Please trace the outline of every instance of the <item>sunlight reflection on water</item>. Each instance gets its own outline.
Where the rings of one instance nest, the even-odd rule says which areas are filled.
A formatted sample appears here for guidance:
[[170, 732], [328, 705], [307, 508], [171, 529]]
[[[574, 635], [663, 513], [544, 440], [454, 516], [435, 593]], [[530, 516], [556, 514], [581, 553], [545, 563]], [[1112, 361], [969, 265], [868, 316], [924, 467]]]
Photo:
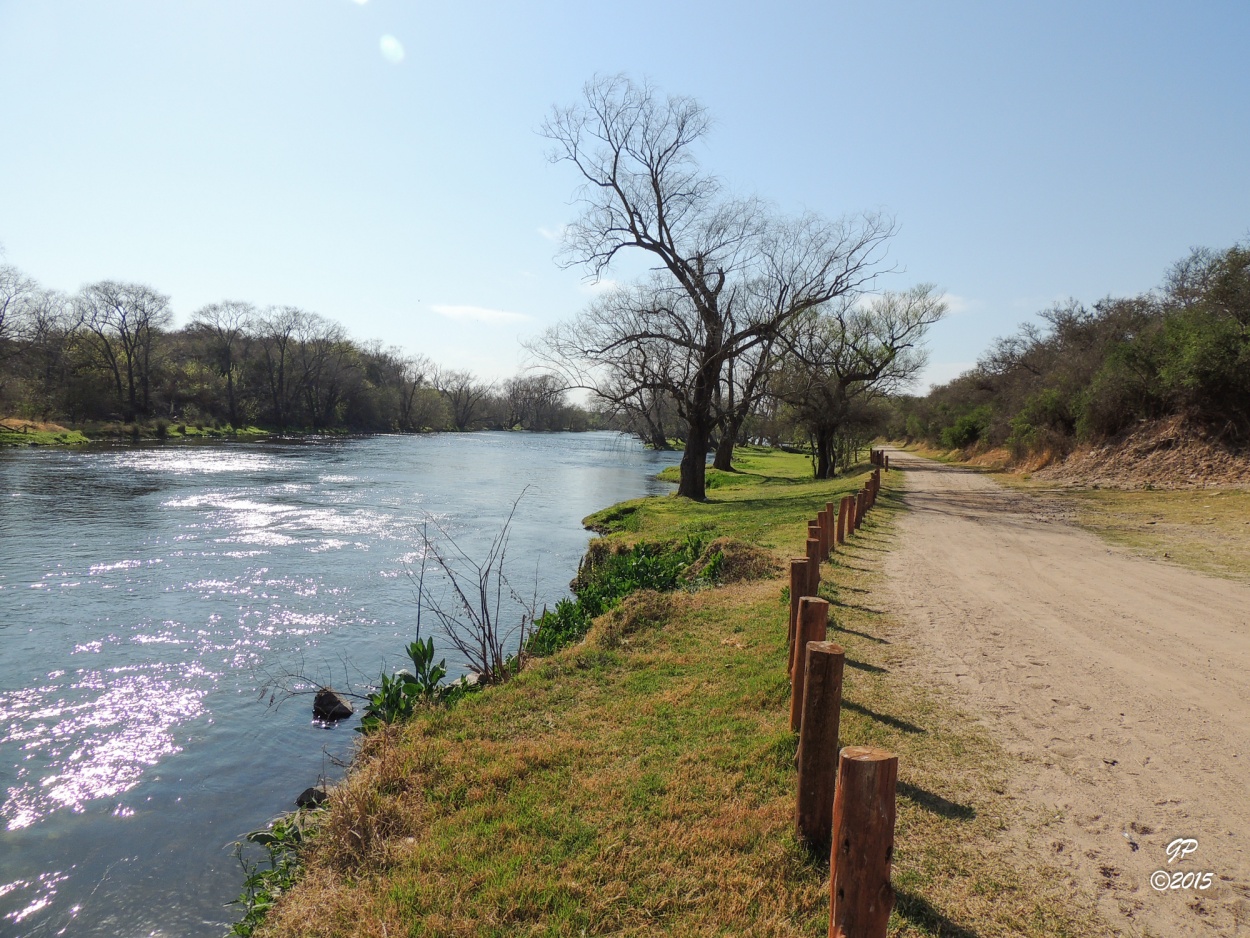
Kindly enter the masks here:
[[203, 713], [201, 702], [217, 677], [193, 662], [174, 668], [166, 664], [135, 665], [99, 671], [81, 668], [66, 684], [53, 684], [17, 693], [0, 693], [0, 744], [20, 743], [22, 758], [0, 808], [0, 816], [9, 831], [27, 827], [61, 807], [81, 812], [89, 800], [115, 797], [137, 785], [145, 769], [180, 749], [171, 732], [174, 727]]

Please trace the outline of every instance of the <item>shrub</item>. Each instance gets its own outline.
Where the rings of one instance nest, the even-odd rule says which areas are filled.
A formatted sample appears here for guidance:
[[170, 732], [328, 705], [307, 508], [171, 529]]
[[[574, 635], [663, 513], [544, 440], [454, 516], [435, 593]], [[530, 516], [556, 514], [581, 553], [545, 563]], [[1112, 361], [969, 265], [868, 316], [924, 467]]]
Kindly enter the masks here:
[[941, 432], [941, 442], [947, 449], [966, 449], [982, 439], [991, 422], [992, 412], [990, 405], [982, 405], [963, 415]]

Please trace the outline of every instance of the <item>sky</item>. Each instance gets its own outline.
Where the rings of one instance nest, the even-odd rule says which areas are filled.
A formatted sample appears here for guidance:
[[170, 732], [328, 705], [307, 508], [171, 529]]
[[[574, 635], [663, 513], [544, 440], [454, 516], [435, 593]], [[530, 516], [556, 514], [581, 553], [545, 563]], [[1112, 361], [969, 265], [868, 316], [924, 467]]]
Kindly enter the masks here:
[[[581, 310], [595, 294], [583, 271], [556, 265], [558, 231], [577, 214], [572, 167], [548, 161], [549, 143], [537, 132], [553, 106], [573, 104], [593, 75], [621, 73], [702, 102], [716, 122], [696, 151], [703, 167], [736, 192], [758, 194], [784, 213], [885, 211], [897, 222], [880, 290], [932, 283], [949, 298], [951, 312], [930, 334], [931, 360], [917, 387], [950, 379], [973, 364], [990, 342], [1057, 301], [1138, 294], [1159, 284], [1168, 266], [1196, 246], [1224, 248], [1250, 237], [1250, 8], [1245, 2], [779, 2], [489, 3], [394, 0], [0, 0], [0, 240], [6, 261], [48, 286], [70, 292], [103, 278], [146, 283], [169, 295], [179, 325], [204, 304], [227, 299], [301, 307], [338, 321], [361, 341], [376, 339], [493, 380], [526, 364], [522, 343]], [[626, 280], [641, 269], [633, 263], [609, 275]]]

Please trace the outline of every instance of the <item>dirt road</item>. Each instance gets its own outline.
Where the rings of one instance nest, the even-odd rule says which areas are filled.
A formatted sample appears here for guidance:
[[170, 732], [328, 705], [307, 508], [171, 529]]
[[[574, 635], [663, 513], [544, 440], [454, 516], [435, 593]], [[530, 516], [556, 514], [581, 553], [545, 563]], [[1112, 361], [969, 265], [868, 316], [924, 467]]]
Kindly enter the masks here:
[[[957, 704], [984, 720], [1000, 743], [1023, 760], [1016, 793], [1058, 814], [1057, 820], [1038, 831], [1016, 830], [1024, 849], [1046, 852], [1095, 896], [1108, 925], [1128, 935], [1250, 935], [1250, 588], [1169, 565], [1138, 559], [1065, 522], [1055, 503], [1007, 490], [986, 476], [892, 451], [891, 466], [907, 474], [898, 548], [888, 557], [889, 601], [931, 665], [916, 677], [957, 690]], [[1210, 887], [1164, 888], [1187, 873], [1212, 873]], [[1167, 846], [1181, 840], [1170, 863]]]

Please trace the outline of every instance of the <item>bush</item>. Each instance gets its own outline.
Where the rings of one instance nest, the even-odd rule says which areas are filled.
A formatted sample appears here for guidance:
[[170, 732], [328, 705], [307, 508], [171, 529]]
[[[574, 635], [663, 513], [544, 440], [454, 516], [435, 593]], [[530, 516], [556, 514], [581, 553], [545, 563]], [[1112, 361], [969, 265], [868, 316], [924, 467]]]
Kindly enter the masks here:
[[958, 418], [953, 424], [941, 431], [941, 442], [947, 449], [966, 449], [981, 440], [989, 426], [992, 416], [992, 408], [988, 405], [982, 405]]
[[692, 535], [684, 541], [664, 544], [646, 543], [625, 546], [602, 539], [592, 542], [573, 583], [574, 600], [564, 599], [535, 619], [535, 629], [526, 641], [525, 652], [535, 655], [547, 655], [584, 637], [595, 619], [614, 608], [622, 598], [640, 591], [669, 592], [685, 584], [683, 576], [705, 550], [702, 540]]
[[1072, 413], [1069, 399], [1057, 389], [1047, 389], [1029, 398], [1017, 413], [1009, 420], [1010, 432], [1007, 444], [1015, 458], [1020, 458], [1029, 453], [1048, 449], [1058, 451], [1064, 451], [1075, 428], [1075, 419]]

